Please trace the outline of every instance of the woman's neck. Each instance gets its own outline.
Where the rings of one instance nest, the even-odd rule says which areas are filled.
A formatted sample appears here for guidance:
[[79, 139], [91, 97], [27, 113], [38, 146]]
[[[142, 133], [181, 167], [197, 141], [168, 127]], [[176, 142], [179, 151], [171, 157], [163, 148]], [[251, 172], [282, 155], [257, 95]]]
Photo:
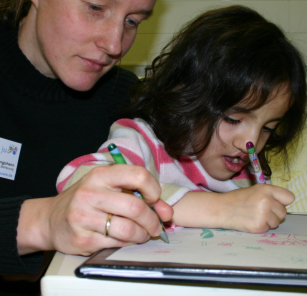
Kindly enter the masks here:
[[51, 78], [55, 78], [55, 75], [51, 72], [49, 67], [45, 61], [41, 46], [40, 46], [36, 29], [37, 15], [37, 8], [32, 4], [29, 11], [28, 15], [20, 21], [19, 27], [18, 42], [19, 46], [21, 50], [27, 58], [38, 71], [44, 75]]

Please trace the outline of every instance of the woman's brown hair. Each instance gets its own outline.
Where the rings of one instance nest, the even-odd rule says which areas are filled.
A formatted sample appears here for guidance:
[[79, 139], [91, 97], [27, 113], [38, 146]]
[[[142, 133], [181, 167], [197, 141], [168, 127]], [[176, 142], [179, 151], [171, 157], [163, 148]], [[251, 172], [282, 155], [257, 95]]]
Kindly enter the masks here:
[[0, 19], [5, 21], [9, 23], [13, 26], [16, 26], [23, 17], [26, 16], [32, 3], [31, 0], [1, 0], [0, 5]]

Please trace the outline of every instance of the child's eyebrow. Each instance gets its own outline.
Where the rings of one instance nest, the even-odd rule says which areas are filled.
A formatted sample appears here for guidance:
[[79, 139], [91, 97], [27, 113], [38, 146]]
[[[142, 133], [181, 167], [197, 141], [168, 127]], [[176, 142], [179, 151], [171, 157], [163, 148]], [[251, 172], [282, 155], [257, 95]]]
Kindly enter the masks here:
[[[282, 117], [278, 117], [274, 118], [268, 121], [267, 123], [275, 122], [278, 121], [278, 122], [282, 120], [284, 118]], [[254, 117], [256, 118], [257, 116], [251, 112], [249, 114]]]
[[[253, 117], [255, 118], [258, 117], [254, 114], [252, 110], [247, 111], [243, 112], [237, 111], [239, 112], [234, 112], [233, 114], [237, 113], [241, 113], [248, 114]], [[280, 121], [284, 118], [282, 117], [278, 117], [274, 118], [268, 121], [267, 123], [278, 121]]]
[[275, 118], [270, 120], [269, 122], [268, 120], [268, 124], [270, 122], [280, 121], [284, 118], [280, 117], [279, 118]]

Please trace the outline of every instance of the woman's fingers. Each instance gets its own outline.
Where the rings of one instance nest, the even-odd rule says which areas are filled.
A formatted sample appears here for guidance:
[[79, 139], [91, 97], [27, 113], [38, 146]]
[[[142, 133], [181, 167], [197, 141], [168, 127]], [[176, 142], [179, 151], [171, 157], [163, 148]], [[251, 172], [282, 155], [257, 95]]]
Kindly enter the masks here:
[[[161, 191], [159, 184], [147, 170], [143, 168], [125, 165], [115, 165], [110, 167], [99, 167], [95, 168], [68, 189], [57, 196], [53, 198], [53, 202], [50, 217], [52, 243], [55, 249], [65, 253], [87, 255], [100, 249], [108, 247], [114, 247], [121, 246], [133, 243], [142, 243], [148, 240], [152, 236], [158, 236], [161, 231], [161, 227], [159, 219], [157, 215], [149, 206], [155, 204], [159, 199]], [[172, 215], [172, 210], [170, 206], [160, 200], [157, 204], [157, 212], [162, 215], [162, 219], [170, 219]], [[122, 188], [132, 190], [136, 189], [142, 193], [144, 199], [126, 192], [122, 192]], [[107, 225], [108, 235], [104, 235]], [[109, 214], [113, 215], [108, 221]]]
[[[141, 167], [125, 165], [116, 165], [109, 167], [98, 167], [92, 170], [88, 175], [89, 183], [82, 195], [91, 196], [88, 202], [92, 203], [92, 206], [105, 212], [125, 217], [132, 220], [141, 226], [152, 236], [158, 236], [162, 230], [157, 215], [158, 214], [164, 222], [170, 220], [173, 214], [173, 209], [167, 204], [160, 200], [161, 189], [159, 184], [147, 170]], [[143, 199], [137, 196], [132, 195], [131, 192], [120, 192], [122, 188], [130, 190], [136, 190], [142, 193]], [[149, 207], [147, 207], [157, 203], [155, 207], [157, 214]], [[96, 184], [99, 184], [98, 188]]]
[[173, 207], [170, 207], [167, 203], [162, 200], [159, 200], [155, 203], [154, 208], [156, 212], [159, 216], [162, 221], [166, 222], [171, 220], [173, 216], [174, 212], [174, 211]]
[[[161, 228], [157, 214], [140, 198], [131, 194], [127, 193], [112, 191], [104, 189], [98, 191], [91, 189], [91, 193], [87, 189], [85, 194], [82, 190], [78, 190], [77, 197], [72, 202], [75, 209], [69, 214], [73, 217], [69, 221], [73, 224], [79, 223], [81, 218], [87, 219], [87, 222], [82, 221], [83, 225], [85, 223], [84, 227], [89, 228], [94, 228], [92, 217], [93, 214], [102, 216], [106, 213], [110, 213], [114, 215], [124, 217], [126, 218], [143, 229], [143, 231], [153, 236], [159, 235]], [[122, 228], [126, 227], [124, 224]]]
[[161, 193], [161, 188], [157, 180], [151, 175], [149, 171], [142, 167], [130, 165], [122, 165], [117, 165], [96, 167], [85, 176], [87, 181], [88, 181], [96, 187], [98, 188], [99, 186], [112, 191], [121, 191], [123, 189], [140, 192], [147, 204], [151, 206], [155, 204], [160, 197]]
[[[69, 254], [89, 255], [103, 248], [119, 247], [134, 243], [143, 243], [151, 236], [158, 236], [162, 230], [158, 216], [150, 207], [156, 203], [156, 210], [163, 220], [171, 220], [172, 208], [162, 201], [158, 201], [161, 193], [160, 185], [151, 174], [144, 168], [125, 165], [115, 165], [108, 167], [98, 167], [93, 169], [65, 191], [55, 197], [27, 200], [23, 205], [20, 213], [18, 229], [18, 250], [21, 255], [42, 250], [56, 250]], [[139, 190], [145, 198], [143, 199], [121, 190]], [[109, 214], [113, 215], [108, 221]], [[106, 236], [106, 226], [108, 231]], [[38, 238], [33, 241], [33, 237]]]
[[[137, 224], [130, 220], [119, 216], [113, 215], [112, 214], [112, 218], [110, 222], [108, 234], [108, 237], [125, 242], [143, 243], [150, 239], [150, 237], [148, 233], [141, 227]], [[105, 227], [103, 235], [106, 236], [105, 231]]]

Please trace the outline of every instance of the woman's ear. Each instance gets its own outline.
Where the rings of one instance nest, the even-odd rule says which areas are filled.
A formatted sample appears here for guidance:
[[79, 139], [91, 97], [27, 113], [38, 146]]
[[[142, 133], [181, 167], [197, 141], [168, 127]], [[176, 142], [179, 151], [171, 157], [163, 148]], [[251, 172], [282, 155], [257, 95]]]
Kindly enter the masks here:
[[31, 0], [32, 3], [36, 8], [37, 9], [39, 5], [40, 0]]

